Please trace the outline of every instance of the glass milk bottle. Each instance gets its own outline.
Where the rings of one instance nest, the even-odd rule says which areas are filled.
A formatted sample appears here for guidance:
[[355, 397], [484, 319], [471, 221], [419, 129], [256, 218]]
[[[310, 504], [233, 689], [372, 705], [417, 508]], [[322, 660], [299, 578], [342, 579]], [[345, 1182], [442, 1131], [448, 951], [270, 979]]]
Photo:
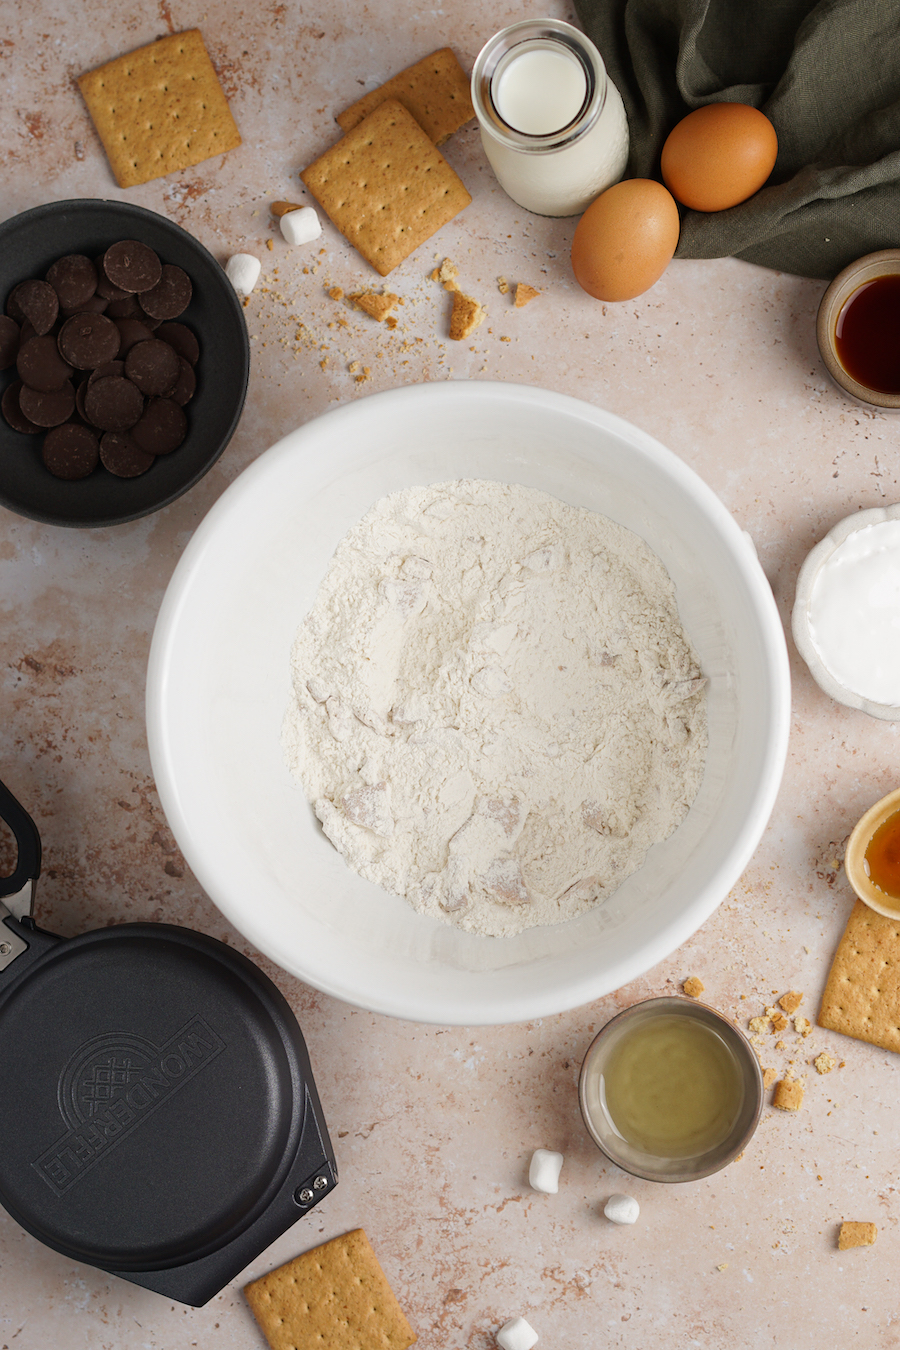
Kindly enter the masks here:
[[549, 217], [581, 214], [600, 193], [621, 178], [627, 162], [629, 143], [626, 115], [620, 94], [608, 77], [599, 51], [585, 35], [566, 22], [549, 19], [516, 23], [493, 36], [477, 57], [472, 74], [472, 96], [485, 153], [501, 186], [512, 199], [527, 210]]

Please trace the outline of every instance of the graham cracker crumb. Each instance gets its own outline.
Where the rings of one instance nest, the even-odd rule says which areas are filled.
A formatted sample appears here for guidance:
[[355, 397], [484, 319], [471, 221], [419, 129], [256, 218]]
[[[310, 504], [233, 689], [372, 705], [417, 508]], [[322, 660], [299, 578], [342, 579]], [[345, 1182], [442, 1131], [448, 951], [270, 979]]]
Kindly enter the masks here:
[[465, 340], [482, 323], [486, 316], [486, 311], [482, 305], [471, 297], [464, 294], [457, 289], [453, 291], [453, 305], [450, 323], [449, 337], [454, 341]]
[[877, 1235], [877, 1227], [873, 1222], [846, 1221], [841, 1224], [838, 1239], [838, 1249], [843, 1250], [875, 1244]]
[[518, 308], [524, 307], [534, 299], [540, 296], [541, 292], [535, 288], [525, 283], [518, 283], [516, 288], [514, 305]]
[[279, 218], [293, 211], [300, 209], [300, 204], [281, 200], [270, 203], [270, 211], [273, 216]]
[[805, 1017], [794, 1017], [794, 1025], [796, 1032], [804, 1038], [808, 1037], [813, 1030], [812, 1023]]
[[444, 285], [445, 289], [452, 291], [458, 290], [457, 280], [458, 276], [458, 267], [450, 259], [445, 258], [442, 262], [439, 267], [435, 268], [431, 275], [433, 280], [438, 281]]
[[836, 1065], [836, 1060], [826, 1052], [821, 1052], [813, 1061], [814, 1066], [819, 1074], [824, 1074], [828, 1073], [834, 1069]]
[[756, 1035], [763, 1035], [772, 1031], [770, 1020], [766, 1017], [758, 1016], [750, 1019], [748, 1025], [751, 1032]]
[[510, 284], [506, 278], [500, 275], [497, 279], [498, 290], [502, 294], [508, 294], [510, 290]]
[[344, 295], [343, 289], [339, 286], [330, 287], [327, 292], [328, 296], [333, 300], [338, 301], [342, 299]]
[[690, 976], [682, 984], [683, 993], [692, 998], [698, 998], [704, 991], [705, 987], [702, 981], [697, 976]]
[[382, 291], [380, 294], [366, 289], [366, 291], [350, 293], [349, 298], [355, 306], [362, 310], [381, 323], [399, 302], [399, 297], [394, 293]]
[[802, 1104], [804, 1093], [803, 1082], [787, 1077], [776, 1083], [772, 1104], [779, 1109], [787, 1111], [797, 1111]]
[[768, 1067], [762, 1070], [764, 1090], [767, 1090], [772, 1087], [776, 1080], [777, 1076], [777, 1069]]
[[801, 1004], [803, 997], [803, 993], [796, 991], [790, 991], [777, 1000], [784, 1013], [793, 1014]]

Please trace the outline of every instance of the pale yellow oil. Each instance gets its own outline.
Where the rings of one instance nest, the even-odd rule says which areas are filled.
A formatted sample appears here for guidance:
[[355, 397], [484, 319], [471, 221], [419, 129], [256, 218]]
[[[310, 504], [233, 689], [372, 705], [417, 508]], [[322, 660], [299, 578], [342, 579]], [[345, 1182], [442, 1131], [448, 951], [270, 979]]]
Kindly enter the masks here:
[[689, 1158], [708, 1152], [727, 1139], [741, 1109], [745, 1092], [740, 1067], [729, 1047], [713, 1028], [683, 1015], [663, 1014], [645, 1020], [624, 1034], [611, 1053], [602, 1075], [601, 1095], [609, 1117], [617, 1132], [633, 1147], [658, 1157]]

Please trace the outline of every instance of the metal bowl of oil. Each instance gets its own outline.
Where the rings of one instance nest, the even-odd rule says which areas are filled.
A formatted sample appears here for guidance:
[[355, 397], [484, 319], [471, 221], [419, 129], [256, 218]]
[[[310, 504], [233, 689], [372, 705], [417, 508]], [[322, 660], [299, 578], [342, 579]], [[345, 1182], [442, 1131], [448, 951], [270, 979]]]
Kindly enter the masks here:
[[861, 818], [850, 835], [845, 851], [844, 868], [848, 880], [857, 896], [872, 909], [886, 917], [896, 919], [900, 916], [900, 788], [877, 801]]
[[580, 1106], [586, 1129], [602, 1152], [624, 1171], [647, 1180], [671, 1183], [697, 1180], [722, 1169], [743, 1150], [756, 1129], [763, 1103], [763, 1079], [757, 1058], [744, 1034], [716, 1010], [688, 998], [662, 997], [638, 1003], [618, 1014], [597, 1034], [583, 1061], [579, 1084]]

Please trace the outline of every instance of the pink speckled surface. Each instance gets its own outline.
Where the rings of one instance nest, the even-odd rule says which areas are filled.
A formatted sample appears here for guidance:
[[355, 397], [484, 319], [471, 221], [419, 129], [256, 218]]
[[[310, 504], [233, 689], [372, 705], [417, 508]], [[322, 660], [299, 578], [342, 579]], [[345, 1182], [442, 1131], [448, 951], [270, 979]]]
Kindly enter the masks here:
[[[192, 531], [228, 483], [282, 434], [337, 403], [414, 381], [485, 377], [547, 385], [623, 415], [670, 446], [713, 487], [754, 540], [786, 625], [804, 553], [844, 514], [898, 500], [896, 422], [851, 404], [829, 383], [816, 351], [813, 320], [824, 285], [731, 261], [675, 262], [651, 292], [633, 302], [605, 307], [579, 292], [567, 266], [574, 221], [529, 217], [496, 187], [472, 124], [444, 148], [474, 196], [472, 205], [389, 277], [405, 303], [392, 333], [326, 293], [378, 281], [329, 224], [315, 247], [292, 251], [270, 225], [268, 201], [303, 197], [297, 172], [338, 136], [333, 114], [374, 84], [435, 48], [450, 43], [468, 67], [492, 31], [535, 12], [511, 2], [486, 10], [474, 0], [424, 10], [410, 0], [239, 5], [233, 0], [73, 5], [33, 0], [6, 10], [0, 44], [0, 213], [5, 218], [49, 200], [96, 195], [133, 201], [174, 218], [224, 262], [235, 250], [259, 254], [265, 274], [246, 311], [254, 361], [245, 415], [226, 454], [201, 485], [157, 516], [115, 529], [67, 532], [0, 511], [0, 775], [34, 815], [45, 847], [37, 920], [63, 936], [123, 920], [162, 919], [193, 926], [249, 950], [196, 884], [174, 844], [154, 790], [144, 730], [144, 678], [153, 622], [168, 579]], [[840, 1344], [883, 1350], [899, 1341], [896, 1122], [900, 1103], [900, 1059], [826, 1031], [766, 1043], [765, 1063], [806, 1075], [803, 1110], [791, 1116], [767, 1106], [745, 1158], [707, 1181], [669, 1188], [633, 1180], [604, 1163], [579, 1124], [576, 1089], [580, 1061], [595, 1031], [617, 1008], [700, 975], [708, 1002], [743, 1024], [790, 987], [804, 991], [803, 1012], [812, 1018], [852, 900], [839, 857], [857, 816], [896, 783], [897, 728], [834, 705], [815, 686], [789, 642], [794, 679], [792, 739], [780, 798], [752, 865], [712, 919], [672, 958], [611, 998], [532, 1025], [466, 1030], [404, 1024], [342, 1006], [263, 963], [299, 1014], [342, 1170], [339, 1189], [202, 1310], [191, 1310], [64, 1258], [37, 1243], [0, 1210], [0, 1350], [256, 1350], [264, 1344], [240, 1292], [242, 1283], [322, 1240], [362, 1224], [425, 1350], [487, 1350], [500, 1323], [523, 1314], [547, 1347], [731, 1350]], [[163, 34], [200, 26], [245, 141], [233, 153], [128, 192], [117, 189], [74, 82], [77, 74]], [[444, 255], [458, 262], [462, 287], [488, 304], [489, 320], [465, 344], [446, 340], [449, 298], [428, 276]], [[537, 1195], [527, 1185], [528, 1159], [537, 1146], [566, 1154], [558, 1195]], [[874, 1248], [839, 1253], [835, 1235], [842, 1219], [874, 1220], [880, 1231]], [[637, 1225], [619, 1229], [601, 1215], [606, 1197], [624, 1189], [642, 1204]], [[518, 312], [496, 286], [499, 275], [539, 287], [542, 297]], [[824, 1078], [810, 1064], [822, 1049], [841, 1065]]]

